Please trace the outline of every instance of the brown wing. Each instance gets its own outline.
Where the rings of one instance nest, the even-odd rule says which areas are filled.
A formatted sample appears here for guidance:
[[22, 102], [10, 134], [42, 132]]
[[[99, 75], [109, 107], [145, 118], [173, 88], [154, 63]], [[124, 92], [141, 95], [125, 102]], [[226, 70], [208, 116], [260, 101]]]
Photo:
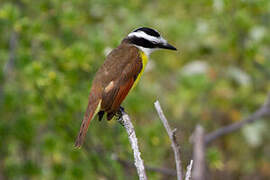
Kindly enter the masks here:
[[111, 109], [113, 111], [114, 111], [118, 110], [120, 105], [127, 95], [132, 87], [138, 75], [141, 71], [142, 67], [142, 64], [139, 58], [139, 61], [134, 62], [129, 64], [124, 70], [119, 80], [119, 90], [113, 101], [113, 103]]
[[112, 86], [108, 85], [109, 90], [107, 92], [105, 87], [102, 97], [102, 102], [101, 107], [107, 112], [116, 112], [127, 95], [132, 87], [138, 75], [141, 71], [142, 67], [142, 64], [141, 59], [138, 52], [137, 51], [136, 55], [131, 58], [129, 63], [123, 68], [122, 72], [118, 75], [116, 79], [114, 79], [112, 83], [115, 84]]

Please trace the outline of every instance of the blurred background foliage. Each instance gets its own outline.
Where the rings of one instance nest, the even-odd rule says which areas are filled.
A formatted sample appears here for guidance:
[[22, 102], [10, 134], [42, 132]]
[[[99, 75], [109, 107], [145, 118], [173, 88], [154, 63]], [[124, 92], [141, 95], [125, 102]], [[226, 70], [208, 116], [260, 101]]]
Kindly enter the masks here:
[[[120, 43], [121, 39], [134, 29], [143, 26], [147, 26], [157, 29], [168, 41], [180, 50], [176, 52], [162, 51], [153, 53], [151, 60], [143, 77], [137, 88], [129, 95], [124, 104], [135, 126], [145, 164], [150, 166], [174, 168], [174, 159], [169, 140], [153, 106], [155, 100], [159, 99], [171, 125], [178, 128], [178, 138], [181, 145], [183, 163], [184, 167], [192, 157], [192, 147], [189, 140], [196, 124], [200, 124], [209, 132], [227, 124], [239, 121], [253, 112], [263, 103], [270, 86], [269, 82], [270, 76], [270, 0], [202, 0], [192, 1], [188, 0], [174, 1], [162, 0], [158, 1], [152, 0], [44, 0], [40, 1], [26, 0], [0, 0], [0, 179], [137, 179], [136, 171], [115, 159], [121, 159], [132, 162], [133, 158], [125, 130], [115, 121], [101, 121], [93, 120], [90, 126], [85, 144], [82, 149], [76, 150], [73, 146], [86, 106], [93, 76], [109, 51]], [[270, 179], [270, 146], [269, 121], [267, 119], [247, 126], [240, 131], [219, 139], [207, 149], [208, 179]], [[174, 179], [174, 177], [154, 172], [148, 172], [149, 179]]]

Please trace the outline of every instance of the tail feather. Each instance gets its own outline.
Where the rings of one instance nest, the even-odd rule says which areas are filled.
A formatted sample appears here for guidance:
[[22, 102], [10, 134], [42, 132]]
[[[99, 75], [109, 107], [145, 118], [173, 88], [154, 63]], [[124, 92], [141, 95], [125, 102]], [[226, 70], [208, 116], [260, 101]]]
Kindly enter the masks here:
[[95, 103], [91, 102], [89, 102], [87, 109], [85, 113], [84, 118], [81, 125], [80, 130], [75, 142], [75, 147], [79, 148], [82, 145], [91, 120], [95, 117], [95, 115], [99, 112], [101, 104], [101, 100], [97, 100]]

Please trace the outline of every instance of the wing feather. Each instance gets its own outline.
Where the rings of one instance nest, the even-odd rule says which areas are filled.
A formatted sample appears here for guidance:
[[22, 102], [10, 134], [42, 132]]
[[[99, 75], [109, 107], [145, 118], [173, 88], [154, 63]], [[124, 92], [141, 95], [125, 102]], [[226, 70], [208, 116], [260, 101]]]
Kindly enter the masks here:
[[130, 62], [124, 68], [119, 76], [114, 80], [115, 84], [114, 87], [111, 87], [109, 92], [103, 91], [102, 100], [102, 108], [109, 112], [114, 112], [118, 111], [121, 104], [131, 89], [139, 73], [141, 72], [142, 68], [142, 63], [140, 57], [138, 52], [137, 56], [132, 59], [130, 59]]

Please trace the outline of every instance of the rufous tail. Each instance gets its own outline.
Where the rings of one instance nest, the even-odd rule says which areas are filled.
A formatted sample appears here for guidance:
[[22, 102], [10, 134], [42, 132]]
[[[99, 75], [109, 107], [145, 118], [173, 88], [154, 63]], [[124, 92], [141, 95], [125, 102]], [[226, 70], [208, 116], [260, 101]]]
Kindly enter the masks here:
[[84, 118], [81, 125], [80, 130], [75, 142], [75, 147], [79, 148], [82, 145], [88, 129], [90, 122], [98, 112], [100, 110], [101, 100], [94, 102], [89, 102], [88, 105], [87, 109], [85, 113]]

